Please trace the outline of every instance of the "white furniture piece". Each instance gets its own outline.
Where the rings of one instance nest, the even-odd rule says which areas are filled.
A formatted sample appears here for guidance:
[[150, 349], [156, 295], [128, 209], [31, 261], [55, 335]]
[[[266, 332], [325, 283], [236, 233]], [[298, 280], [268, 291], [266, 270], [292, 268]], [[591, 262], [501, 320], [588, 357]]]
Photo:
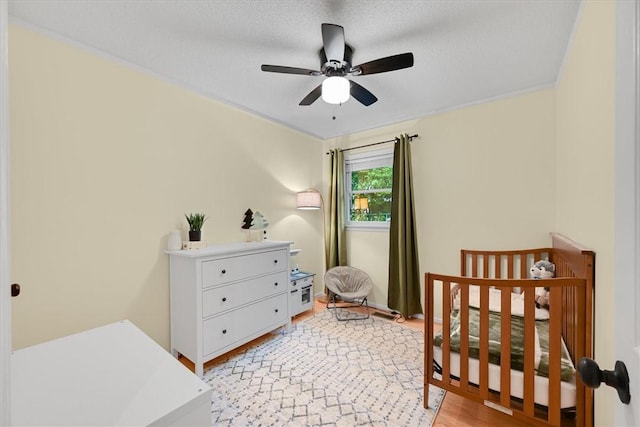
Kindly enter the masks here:
[[289, 254], [291, 242], [264, 240], [257, 242], [245, 242], [217, 245], [195, 250], [168, 251], [170, 258], [171, 342], [172, 353], [177, 357], [182, 355], [195, 363], [195, 373], [202, 378], [204, 363], [260, 336], [284, 325], [290, 329], [291, 321], [289, 305]]
[[12, 426], [211, 426], [211, 388], [129, 321], [125, 320], [16, 351], [11, 354], [12, 379], [11, 410]]
[[291, 316], [297, 316], [296, 315], [313, 308], [313, 288], [314, 274], [305, 272], [298, 271], [291, 274], [290, 277], [291, 282], [290, 299]]

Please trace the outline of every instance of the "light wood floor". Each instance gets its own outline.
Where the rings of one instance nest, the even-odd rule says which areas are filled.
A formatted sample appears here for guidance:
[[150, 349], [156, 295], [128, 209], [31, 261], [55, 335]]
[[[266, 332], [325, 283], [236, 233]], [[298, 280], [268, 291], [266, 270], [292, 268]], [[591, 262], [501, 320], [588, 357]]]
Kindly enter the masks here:
[[[506, 415], [477, 403], [462, 398], [451, 393], [447, 393], [434, 423], [434, 427], [463, 427], [467, 426], [480, 427], [510, 426], [515, 427], [529, 427], [530, 424], [516, 420]], [[294, 323], [300, 321], [313, 315], [315, 312], [326, 309], [325, 303], [316, 301], [314, 305], [314, 310], [302, 313], [293, 319]], [[403, 326], [415, 328], [424, 331], [424, 320], [420, 319], [409, 319], [406, 321], [397, 323]], [[268, 336], [257, 339], [232, 351], [237, 352], [241, 351], [248, 346], [255, 345], [268, 337]], [[180, 361], [186, 366], [193, 371], [195, 366], [186, 358], [180, 357]], [[228, 357], [229, 353], [205, 364], [205, 368], [214, 365], [222, 358]]]

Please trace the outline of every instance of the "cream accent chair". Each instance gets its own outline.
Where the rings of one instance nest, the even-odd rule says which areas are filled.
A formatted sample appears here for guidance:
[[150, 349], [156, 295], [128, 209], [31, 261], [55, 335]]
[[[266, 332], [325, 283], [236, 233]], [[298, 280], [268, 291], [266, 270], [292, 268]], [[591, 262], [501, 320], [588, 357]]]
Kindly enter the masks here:
[[[337, 320], [341, 321], [369, 319], [369, 308], [367, 298], [373, 287], [373, 283], [368, 274], [361, 270], [354, 267], [346, 266], [338, 266], [332, 268], [325, 273], [324, 278], [324, 283], [329, 292], [329, 297], [327, 303], [327, 308], [333, 310]], [[362, 307], [366, 307], [366, 315], [343, 309], [353, 307]]]

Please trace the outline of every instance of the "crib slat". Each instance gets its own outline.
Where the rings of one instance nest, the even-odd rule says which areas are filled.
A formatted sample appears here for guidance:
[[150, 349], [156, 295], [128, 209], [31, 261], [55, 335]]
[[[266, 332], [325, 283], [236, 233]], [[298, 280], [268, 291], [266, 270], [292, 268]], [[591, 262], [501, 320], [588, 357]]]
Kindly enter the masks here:
[[[501, 405], [507, 408], [510, 407], [511, 381], [511, 320], [510, 316], [501, 316], [501, 346], [500, 369], [500, 399]], [[511, 313], [511, 288], [500, 288], [501, 292], [501, 311], [504, 313]]]
[[460, 381], [460, 387], [464, 390], [468, 391], [469, 387], [469, 318], [469, 290], [468, 285], [465, 283], [459, 285], [461, 286], [460, 293]]
[[489, 278], [489, 271], [490, 271], [489, 267], [490, 255], [485, 255], [483, 258], [483, 277], [485, 278]]
[[527, 261], [527, 254], [528, 253], [524, 252], [520, 254], [520, 279], [524, 279], [528, 278], [529, 269]]
[[510, 279], [512, 279], [514, 274], [514, 262], [512, 253], [507, 255], [508, 261], [508, 276], [506, 276]]
[[479, 375], [479, 394], [483, 400], [487, 400], [489, 397], [489, 390], [488, 386], [489, 380], [489, 299], [489, 287], [483, 285], [480, 289], [479, 338], [480, 342], [479, 355], [479, 366], [480, 370]]
[[450, 323], [451, 301], [449, 297], [451, 290], [451, 283], [448, 281], [442, 281], [442, 296], [443, 294], [442, 303], [442, 317], [443, 321], [442, 326], [442, 380], [448, 383], [450, 380], [450, 341], [451, 327]]
[[525, 352], [524, 357], [524, 395], [523, 408], [526, 416], [534, 416], [534, 379], [535, 357], [535, 295], [534, 288], [532, 287], [524, 290], [524, 320], [524, 348]]
[[479, 255], [473, 254], [472, 257], [472, 277], [478, 277], [478, 261]]
[[[575, 326], [577, 339], [574, 356], [577, 360], [582, 354], [589, 358], [589, 345], [586, 340], [589, 317], [588, 316], [588, 308], [587, 300], [591, 290], [587, 288], [587, 283], [585, 279], [580, 287], [577, 288], [576, 293], [578, 302], [576, 307], [577, 319], [585, 319], [585, 323], [579, 320]], [[591, 403], [587, 397], [585, 387], [577, 387], [577, 401], [580, 402], [586, 401], [590, 404], [585, 405], [585, 411], [578, 411], [576, 421], [578, 426], [591, 424]]]
[[434, 286], [431, 276], [428, 272], [425, 276], [425, 319], [424, 362], [425, 375], [424, 382], [424, 392], [423, 407], [427, 410], [429, 403], [429, 386], [434, 377], [434, 368], [433, 364], [434, 356], [434, 352], [433, 345], [431, 345], [434, 331]]
[[551, 286], [550, 297], [551, 302], [550, 306], [549, 333], [549, 391], [548, 420], [551, 425], [560, 426], [560, 403], [561, 399], [560, 390], [561, 346], [562, 306], [559, 304], [553, 304], [553, 301], [561, 301], [561, 288]]

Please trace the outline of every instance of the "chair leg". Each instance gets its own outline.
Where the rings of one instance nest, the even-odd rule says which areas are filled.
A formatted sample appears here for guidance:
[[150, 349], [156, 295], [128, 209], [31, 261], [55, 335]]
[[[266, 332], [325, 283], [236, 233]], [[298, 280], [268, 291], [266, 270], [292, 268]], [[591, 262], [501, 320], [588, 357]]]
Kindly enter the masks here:
[[[328, 299], [327, 304], [327, 309], [332, 309], [337, 320], [339, 321], [362, 320], [370, 318], [370, 312], [368, 304], [368, 299], [365, 297], [359, 300], [354, 300], [344, 301], [352, 304], [345, 306], [337, 306], [337, 295], [331, 292]], [[339, 316], [339, 309], [346, 308], [350, 308], [361, 307], [364, 305], [366, 308], [366, 315], [356, 316]]]

